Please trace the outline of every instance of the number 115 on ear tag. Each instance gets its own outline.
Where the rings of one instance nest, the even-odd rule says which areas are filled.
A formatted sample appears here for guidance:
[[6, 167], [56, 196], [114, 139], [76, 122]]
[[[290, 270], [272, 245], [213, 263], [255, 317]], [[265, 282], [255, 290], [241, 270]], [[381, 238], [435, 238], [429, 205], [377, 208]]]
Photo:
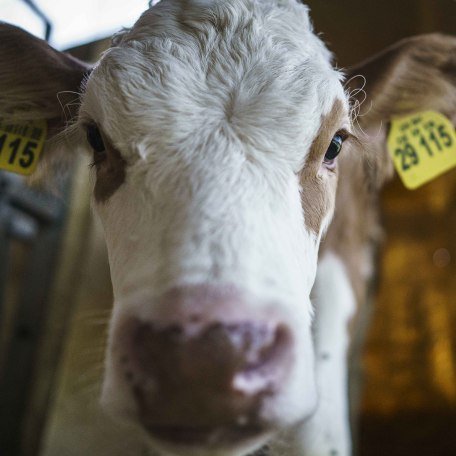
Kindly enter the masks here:
[[396, 169], [404, 184], [409, 189], [414, 189], [426, 183], [456, 166], [456, 136], [455, 129], [451, 121], [440, 113], [432, 111], [425, 111], [408, 116], [392, 119], [387, 144], [388, 149]]
[[47, 124], [45, 120], [31, 121], [17, 121], [0, 118], [0, 169], [25, 175], [31, 175], [36, 167], [46, 139], [47, 131]]

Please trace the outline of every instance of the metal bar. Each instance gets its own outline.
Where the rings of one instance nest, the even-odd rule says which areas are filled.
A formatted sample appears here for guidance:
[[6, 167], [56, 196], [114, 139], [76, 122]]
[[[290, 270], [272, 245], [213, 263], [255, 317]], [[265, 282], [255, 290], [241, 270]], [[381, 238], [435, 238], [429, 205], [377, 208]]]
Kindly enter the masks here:
[[9, 266], [8, 255], [9, 250], [8, 227], [8, 216], [9, 208], [7, 204], [6, 198], [2, 195], [0, 189], [0, 322], [2, 321], [3, 307], [3, 303], [5, 298], [6, 278], [8, 275]]
[[51, 35], [52, 29], [52, 24], [48, 18], [38, 7], [33, 1], [34, 0], [22, 0], [23, 2], [27, 4], [32, 11], [44, 22], [45, 26], [45, 41], [49, 41]]
[[13, 336], [3, 372], [3, 377], [0, 387], [0, 447], [5, 455], [21, 455], [21, 428], [24, 412], [27, 407], [30, 387], [33, 380], [32, 376], [35, 358], [42, 324], [46, 314], [46, 295], [51, 281], [56, 251], [52, 246], [58, 243], [59, 237], [59, 227], [53, 227], [52, 229], [44, 230], [38, 238], [31, 255], [29, 266], [24, 278], [24, 286], [20, 300], [17, 317], [14, 328]]
[[[22, 204], [8, 204], [4, 210], [6, 217], [4, 233], [4, 240], [17, 235], [27, 240], [29, 234], [33, 235], [39, 225], [39, 230], [31, 251], [27, 267], [22, 280], [23, 286], [20, 294], [11, 340], [9, 340], [0, 382], [0, 454], [14, 456], [22, 454], [22, 430], [24, 419], [28, 409], [28, 401], [34, 380], [35, 361], [37, 357], [44, 324], [47, 312], [47, 298], [52, 280], [62, 228], [63, 220], [67, 208], [63, 201], [43, 194], [39, 195], [23, 187], [22, 183], [8, 176], [10, 187], [7, 193], [13, 194], [8, 203], [13, 199]], [[16, 214], [21, 214], [16, 219], [12, 218]], [[19, 207], [25, 212], [18, 213]]]

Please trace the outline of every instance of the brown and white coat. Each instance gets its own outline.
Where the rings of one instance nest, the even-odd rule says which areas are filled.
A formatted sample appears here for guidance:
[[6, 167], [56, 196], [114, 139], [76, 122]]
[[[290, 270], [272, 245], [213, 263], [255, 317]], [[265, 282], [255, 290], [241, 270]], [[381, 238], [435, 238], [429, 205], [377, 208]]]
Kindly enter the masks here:
[[[132, 29], [122, 32], [93, 68], [53, 49], [23, 31], [3, 23], [0, 27], [0, 115], [21, 119], [47, 119], [51, 128], [43, 168], [82, 147], [94, 155], [94, 208], [103, 223], [107, 244], [115, 299], [111, 325], [102, 402], [108, 411], [138, 424], [158, 454], [244, 456], [268, 443], [270, 455], [305, 456], [350, 455], [351, 449], [347, 400], [347, 354], [350, 346], [349, 325], [356, 327], [357, 308], [365, 301], [367, 284], [373, 270], [373, 248], [379, 236], [376, 203], [379, 187], [393, 172], [384, 147], [389, 120], [394, 115], [433, 108], [456, 120], [456, 39], [435, 34], [406, 40], [345, 74], [333, 69], [331, 54], [313, 31], [306, 7], [296, 0], [163, 0], [145, 12]], [[81, 91], [79, 108], [66, 113], [70, 121], [65, 124], [57, 94]], [[329, 153], [334, 141], [345, 141], [337, 160]], [[363, 116], [351, 116], [352, 105], [358, 106], [366, 92]], [[365, 92], [359, 91], [359, 74], [366, 76]]]

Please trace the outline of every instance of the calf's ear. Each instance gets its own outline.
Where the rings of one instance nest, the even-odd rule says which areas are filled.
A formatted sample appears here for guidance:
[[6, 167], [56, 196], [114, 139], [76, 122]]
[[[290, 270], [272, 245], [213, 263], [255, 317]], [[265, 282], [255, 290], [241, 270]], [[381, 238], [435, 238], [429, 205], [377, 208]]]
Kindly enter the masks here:
[[35, 37], [23, 30], [9, 24], [0, 22], [0, 117], [7, 121], [14, 118], [14, 121], [45, 120], [48, 126], [47, 142], [43, 154], [44, 162], [55, 156], [63, 146], [60, 142], [53, 140], [77, 114], [79, 102], [79, 91], [85, 76], [91, 69], [88, 65], [65, 53], [55, 50], [44, 41]]
[[456, 37], [437, 34], [428, 34], [405, 39], [348, 70], [346, 86], [351, 96], [355, 119], [354, 124], [359, 136], [365, 140], [368, 151], [369, 170], [373, 175], [371, 180], [380, 186], [393, 172], [392, 163], [386, 153], [386, 142], [389, 123], [392, 117], [428, 110], [440, 112], [446, 116], [456, 125]]

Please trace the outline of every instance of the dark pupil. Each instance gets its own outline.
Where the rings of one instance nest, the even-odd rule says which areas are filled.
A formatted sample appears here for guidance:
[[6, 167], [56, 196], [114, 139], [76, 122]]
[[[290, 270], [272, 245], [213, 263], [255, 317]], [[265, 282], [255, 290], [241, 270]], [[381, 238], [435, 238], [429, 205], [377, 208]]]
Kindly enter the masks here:
[[328, 149], [325, 155], [325, 160], [330, 161], [330, 160], [334, 160], [340, 152], [340, 151], [342, 147], [343, 140], [341, 136], [339, 135], [335, 135], [337, 136], [334, 136]]
[[98, 129], [95, 125], [90, 125], [87, 129], [87, 139], [90, 145], [96, 153], [97, 152], [102, 152], [105, 150], [105, 146], [99, 130]]

